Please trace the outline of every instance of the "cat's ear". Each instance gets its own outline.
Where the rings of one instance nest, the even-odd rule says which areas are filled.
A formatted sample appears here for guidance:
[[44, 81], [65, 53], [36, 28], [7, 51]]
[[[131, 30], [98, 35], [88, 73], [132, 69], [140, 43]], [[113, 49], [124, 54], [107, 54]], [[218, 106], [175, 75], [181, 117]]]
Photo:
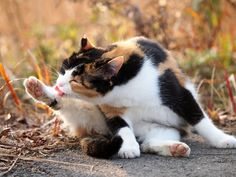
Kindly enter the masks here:
[[80, 51], [83, 51], [88, 50], [96, 47], [88, 40], [88, 39], [86, 35], [85, 34], [81, 40], [81, 47]]
[[124, 57], [122, 56], [118, 56], [120, 57], [117, 57], [111, 60], [105, 65], [104, 66], [102, 69], [102, 72], [103, 76], [110, 78], [115, 75], [118, 74], [118, 73], [122, 66], [124, 62]]

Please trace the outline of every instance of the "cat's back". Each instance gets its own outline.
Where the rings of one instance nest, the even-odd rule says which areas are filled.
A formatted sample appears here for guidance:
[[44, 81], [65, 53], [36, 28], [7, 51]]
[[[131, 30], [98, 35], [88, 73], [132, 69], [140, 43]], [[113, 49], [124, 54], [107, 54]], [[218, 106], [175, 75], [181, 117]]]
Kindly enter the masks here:
[[120, 72], [124, 72], [125, 76], [130, 79], [138, 75], [138, 74], [147, 62], [150, 68], [155, 68], [156, 72], [158, 76], [166, 75], [170, 74], [177, 78], [178, 82], [184, 87], [186, 80], [185, 76], [179, 67], [175, 59], [172, 55], [170, 51], [161, 46], [158, 42], [141, 36], [142, 37], [134, 37], [127, 40], [121, 41], [114, 43], [108, 47], [108, 51], [103, 56], [106, 58], [113, 58], [119, 56], [124, 56], [125, 64], [122, 71]]

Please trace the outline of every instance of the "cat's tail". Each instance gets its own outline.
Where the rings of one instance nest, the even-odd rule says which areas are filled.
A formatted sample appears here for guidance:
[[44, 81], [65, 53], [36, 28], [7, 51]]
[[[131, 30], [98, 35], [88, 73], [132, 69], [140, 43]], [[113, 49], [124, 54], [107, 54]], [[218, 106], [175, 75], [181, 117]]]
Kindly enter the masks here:
[[115, 136], [112, 138], [111, 139], [103, 137], [90, 137], [90, 136], [81, 139], [80, 143], [82, 151], [86, 153], [88, 155], [93, 157], [107, 159], [118, 153], [119, 149], [120, 149], [123, 142], [122, 138], [119, 136]]

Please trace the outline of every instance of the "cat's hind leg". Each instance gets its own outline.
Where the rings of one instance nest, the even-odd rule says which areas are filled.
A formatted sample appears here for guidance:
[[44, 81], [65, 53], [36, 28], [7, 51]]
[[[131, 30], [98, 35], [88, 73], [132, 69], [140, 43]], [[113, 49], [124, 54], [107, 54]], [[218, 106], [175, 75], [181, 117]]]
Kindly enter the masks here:
[[141, 151], [145, 153], [152, 153], [165, 156], [183, 157], [187, 157], [190, 155], [190, 151], [191, 151], [188, 145], [182, 142], [180, 142], [180, 133], [177, 129], [168, 127], [163, 127], [159, 126], [161, 127], [156, 127], [151, 129], [149, 133], [146, 135], [144, 140], [141, 145]]
[[204, 112], [205, 117], [197, 123], [194, 127], [200, 135], [201, 135], [208, 140], [211, 145], [218, 148], [236, 148], [236, 140], [234, 136], [226, 134], [221, 130], [217, 128]]
[[221, 130], [216, 127], [207, 115], [203, 110], [197, 100], [197, 95], [193, 86], [188, 80], [184, 86], [180, 84], [176, 76], [173, 71], [168, 69], [159, 77], [160, 95], [163, 105], [168, 107], [181, 118], [182, 118], [196, 129], [199, 134], [209, 141], [212, 146], [219, 148], [236, 148], [236, 139], [232, 136], [225, 133]]

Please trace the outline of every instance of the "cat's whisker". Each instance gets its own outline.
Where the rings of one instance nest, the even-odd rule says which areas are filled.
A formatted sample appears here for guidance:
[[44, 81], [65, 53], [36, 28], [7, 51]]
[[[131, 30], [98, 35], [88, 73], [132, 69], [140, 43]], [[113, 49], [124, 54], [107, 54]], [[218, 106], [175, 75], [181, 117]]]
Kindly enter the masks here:
[[[27, 79], [27, 77], [21, 77], [23, 78], [18, 78], [10, 80], [10, 83], [22, 80]], [[5, 80], [2, 78], [0, 78], [0, 80]]]
[[[9, 83], [11, 83], [24, 80], [28, 78], [25, 77], [23, 78], [18, 78], [10, 80]], [[0, 91], [4, 89], [7, 85], [6, 83], [4, 84], [0, 87]], [[3, 80], [1, 77], [0, 79]]]
[[49, 71], [52, 76], [54, 77], [58, 77], [59, 76], [58, 73], [51, 71]]
[[49, 72], [57, 75], [58, 77], [58, 73], [56, 69], [57, 68], [52, 67], [54, 66], [48, 65], [46, 66], [48, 67], [52, 70], [49, 70]]

